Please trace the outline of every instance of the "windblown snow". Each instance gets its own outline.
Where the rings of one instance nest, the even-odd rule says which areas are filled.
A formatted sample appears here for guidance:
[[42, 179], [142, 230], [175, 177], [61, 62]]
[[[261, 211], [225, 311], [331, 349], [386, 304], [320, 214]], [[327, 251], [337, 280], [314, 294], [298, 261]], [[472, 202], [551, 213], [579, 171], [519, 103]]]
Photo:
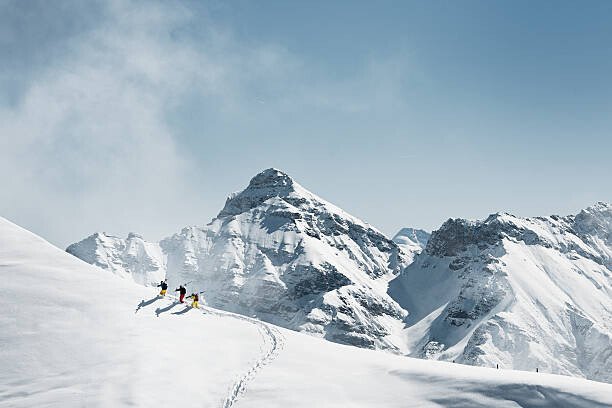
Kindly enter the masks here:
[[465, 364], [550, 372], [612, 382], [612, 212], [610, 204], [599, 203], [574, 216], [521, 218], [504, 213], [495, 214], [483, 221], [449, 220], [432, 234], [405, 227], [391, 240], [374, 228], [310, 192], [280, 170], [268, 169], [255, 176], [243, 191], [231, 195], [217, 217], [209, 225], [188, 227], [159, 243], [151, 243], [132, 233], [125, 240], [98, 232], [66, 250], [89, 263], [148, 286], [166, 277], [173, 288], [184, 282], [201, 291], [212, 306], [344, 344], [385, 350], [416, 357], [460, 362]]
[[415, 359], [335, 344], [286, 330], [246, 317], [206, 307], [202, 310], [187, 308], [171, 299], [158, 299], [156, 290], [139, 285], [76, 259], [22, 228], [0, 218], [0, 322], [0, 407], [138, 407], [171, 406], [299, 408], [304, 407], [517, 407], [609, 407], [612, 403], [612, 385], [560, 376], [492, 369]]

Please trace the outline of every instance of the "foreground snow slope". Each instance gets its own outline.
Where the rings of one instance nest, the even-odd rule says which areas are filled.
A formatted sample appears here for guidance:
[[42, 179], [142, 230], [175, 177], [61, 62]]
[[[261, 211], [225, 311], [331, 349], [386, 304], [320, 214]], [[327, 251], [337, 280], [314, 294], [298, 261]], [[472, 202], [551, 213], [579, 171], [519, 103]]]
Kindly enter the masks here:
[[165, 406], [196, 401], [204, 406], [219, 406], [235, 377], [248, 368], [250, 361], [258, 356], [261, 340], [257, 328], [239, 321], [207, 317], [197, 313], [171, 314], [184, 308], [177, 306], [156, 316], [156, 308], [164, 310], [167, 302], [155, 301], [135, 312], [141, 301], [151, 301], [155, 292], [84, 263], [22, 229], [0, 218], [0, 352], [0, 406], [15, 407], [71, 406], [106, 407], [135, 405], [144, 407]]
[[258, 375], [249, 386], [249, 390], [239, 407], [247, 408], [369, 407], [420, 408], [436, 407], [469, 408], [514, 408], [549, 407], [559, 408], [582, 407], [600, 408], [612, 406], [612, 385], [562, 376], [485, 368], [398, 356], [380, 351], [371, 351], [332, 343], [293, 332], [286, 332], [286, 347], [275, 361]]
[[185, 309], [168, 299], [155, 299], [154, 291], [84, 263], [15, 225], [0, 218], [0, 326], [0, 407], [91, 407], [152, 406], [253, 407], [516, 407], [609, 407], [612, 403], [612, 385], [552, 375], [487, 369], [414, 359], [334, 344], [212, 309], [201, 311]]

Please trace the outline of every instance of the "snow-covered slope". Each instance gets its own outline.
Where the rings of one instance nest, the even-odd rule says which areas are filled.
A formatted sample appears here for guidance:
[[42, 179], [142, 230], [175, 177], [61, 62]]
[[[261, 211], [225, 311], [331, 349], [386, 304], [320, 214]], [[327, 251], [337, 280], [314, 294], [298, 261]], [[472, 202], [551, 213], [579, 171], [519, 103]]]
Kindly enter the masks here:
[[573, 216], [564, 217], [520, 218], [505, 213], [495, 214], [478, 223], [453, 218], [432, 234], [425, 251], [390, 284], [390, 295], [411, 313], [406, 320], [407, 328], [404, 332], [412, 356], [455, 361], [469, 364], [510, 368], [533, 371], [537, 368], [544, 371], [612, 382], [612, 309], [611, 232], [612, 210], [610, 204], [600, 203]]
[[105, 233], [95, 233], [80, 242], [71, 245], [67, 248], [68, 252], [93, 265], [109, 270], [122, 277], [130, 277], [136, 282], [145, 286], [156, 285], [165, 278], [166, 271], [164, 257], [161, 249], [158, 244], [144, 241], [140, 235], [131, 232], [125, 240]]
[[[405, 228], [391, 241], [375, 229], [304, 189], [286, 174], [271, 168], [255, 176], [245, 190], [232, 195], [216, 218], [206, 227], [188, 227], [159, 243], [149, 243], [133, 233], [124, 240], [99, 233], [67, 248], [75, 256], [142, 284], [152, 284], [167, 276], [171, 289], [187, 281], [190, 289], [204, 290], [207, 301], [213, 306], [342, 343], [368, 348], [382, 348], [423, 358], [451, 360], [476, 365], [511, 367], [526, 370], [542, 370], [612, 382], [612, 247], [610, 235], [610, 204], [600, 203], [574, 216], [523, 219], [506, 214], [496, 214], [483, 221], [450, 220], [431, 236], [424, 231]], [[397, 278], [403, 266], [410, 264], [415, 256], [415, 261]]]
[[[153, 247], [157, 244], [132, 243], [133, 239], [122, 240], [97, 234], [69, 247], [67, 251], [88, 262], [107, 268], [121, 275], [132, 275], [138, 283], [157, 278], [159, 269], [147, 274], [148, 266], [163, 264], [171, 287], [188, 281], [191, 288], [204, 289], [207, 301], [213, 306], [251, 316], [289, 328], [310, 333], [337, 342], [371, 348], [400, 349], [399, 339], [391, 335], [400, 330], [405, 312], [386, 294], [388, 281], [396, 276], [409, 259], [394, 242], [372, 227], [306, 190], [285, 173], [275, 169], [268, 169], [255, 176], [246, 189], [229, 197], [223, 209], [209, 225], [204, 227], [188, 227], [159, 243], [163, 256], [157, 257], [160, 251], [141, 249]], [[132, 257], [137, 252], [142, 256]]]
[[407, 256], [408, 264], [412, 262], [415, 256], [424, 250], [431, 234], [424, 230], [406, 227], [408, 228], [403, 228], [394, 236], [393, 240], [402, 250]]
[[200, 406], [219, 407], [232, 385], [235, 377], [246, 371], [259, 353], [261, 339], [256, 326], [231, 319], [207, 318], [195, 313], [173, 314], [184, 309], [156, 299], [154, 291], [85, 263], [0, 217], [0, 361], [0, 407], [144, 407], [167, 406], [197, 402]]
[[12, 223], [0, 218], [0, 354], [0, 407], [139, 407], [172, 406], [300, 408], [309, 407], [471, 407], [607, 407], [612, 404], [612, 385], [552, 375], [496, 370], [406, 358], [385, 353], [338, 345], [278, 328], [247, 318], [208, 308], [202, 311], [186, 309], [168, 299], [156, 299], [155, 290], [138, 285], [80, 261]]

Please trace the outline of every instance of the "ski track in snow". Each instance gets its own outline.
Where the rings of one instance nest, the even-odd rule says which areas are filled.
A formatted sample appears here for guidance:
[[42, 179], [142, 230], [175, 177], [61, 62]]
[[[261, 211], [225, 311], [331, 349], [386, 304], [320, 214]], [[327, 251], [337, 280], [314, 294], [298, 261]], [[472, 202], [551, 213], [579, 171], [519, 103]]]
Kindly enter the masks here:
[[[242, 375], [236, 380], [230, 389], [227, 396], [223, 402], [222, 407], [227, 408], [233, 407], [240, 397], [246, 390], [247, 385], [263, 367], [273, 361], [283, 347], [283, 338], [281, 333], [276, 329], [263, 322], [243, 316], [230, 314], [220, 313], [216, 310], [212, 310], [212, 313], [223, 316], [229, 316], [255, 324], [258, 328], [261, 335], [264, 340], [264, 345], [263, 352], [253, 365]], [[206, 311], [211, 311], [208, 307]]]
[[[264, 341], [261, 355], [255, 362], [246, 372], [239, 376], [230, 388], [226, 397], [221, 404], [222, 408], [229, 408], [234, 407], [236, 403], [245, 392], [248, 384], [262, 368], [272, 362], [278, 355], [284, 346], [284, 338], [280, 331], [274, 327], [257, 319], [212, 308], [208, 306], [200, 306], [201, 313], [210, 314], [220, 317], [228, 317], [254, 324], [258, 329]], [[178, 302], [178, 299], [173, 296], [168, 296], [174, 299]]]

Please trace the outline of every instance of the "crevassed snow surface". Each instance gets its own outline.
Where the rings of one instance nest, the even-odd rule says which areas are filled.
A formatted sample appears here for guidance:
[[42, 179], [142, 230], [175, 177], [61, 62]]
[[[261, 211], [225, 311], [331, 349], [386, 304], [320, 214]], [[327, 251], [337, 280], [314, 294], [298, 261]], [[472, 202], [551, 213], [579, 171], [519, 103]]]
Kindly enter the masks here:
[[609, 407], [612, 403], [612, 385], [552, 375], [488, 369], [408, 358], [335, 344], [213, 309], [191, 310], [168, 299], [157, 299], [154, 291], [82, 262], [16, 225], [0, 218], [0, 274], [3, 284], [0, 288], [0, 360], [0, 406], [15, 407], [143, 407], [184, 405], [210, 407], [436, 407]]

